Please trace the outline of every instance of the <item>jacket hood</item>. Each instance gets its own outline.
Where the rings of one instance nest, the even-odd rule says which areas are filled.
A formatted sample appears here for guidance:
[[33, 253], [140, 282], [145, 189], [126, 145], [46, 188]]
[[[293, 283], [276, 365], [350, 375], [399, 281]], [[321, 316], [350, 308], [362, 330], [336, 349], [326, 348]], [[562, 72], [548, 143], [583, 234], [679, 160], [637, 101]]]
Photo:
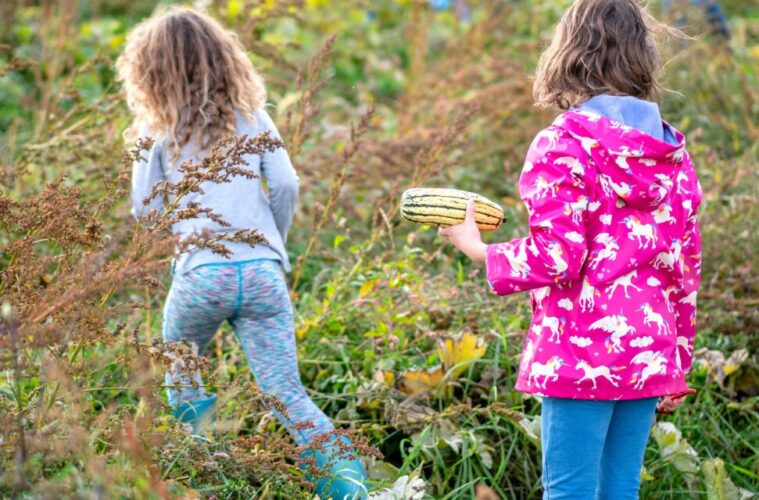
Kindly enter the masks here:
[[682, 166], [685, 153], [685, 136], [664, 121], [663, 125], [665, 129], [674, 139], [674, 144], [664, 141], [598, 114], [580, 110], [565, 111], [553, 124], [564, 130], [580, 142], [599, 170], [599, 177], [605, 190], [610, 193], [614, 192], [623, 203], [638, 210], [653, 211], [668, 198], [677, 181]]

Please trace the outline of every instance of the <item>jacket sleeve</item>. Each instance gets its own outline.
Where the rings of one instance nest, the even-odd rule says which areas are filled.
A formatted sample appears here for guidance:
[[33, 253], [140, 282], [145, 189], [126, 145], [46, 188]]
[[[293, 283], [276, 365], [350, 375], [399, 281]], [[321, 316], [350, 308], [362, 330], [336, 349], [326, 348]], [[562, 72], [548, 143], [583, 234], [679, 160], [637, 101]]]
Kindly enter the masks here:
[[677, 347], [682, 370], [686, 373], [690, 371], [692, 364], [693, 347], [696, 330], [697, 294], [701, 279], [701, 237], [697, 212], [701, 197], [700, 187], [696, 181], [696, 188], [697, 198], [692, 201], [693, 209], [687, 220], [681, 256], [681, 263], [683, 270], [683, 280], [681, 290], [673, 298], [677, 329]]
[[[265, 153], [261, 160], [261, 170], [268, 186], [269, 202], [277, 228], [284, 243], [287, 239], [287, 236], [298, 200], [299, 179], [294, 169], [286, 149], [280, 147], [274, 151]], [[259, 122], [259, 128], [262, 132], [269, 131], [272, 137], [282, 139], [274, 123], [265, 111], [260, 110], [256, 113], [256, 117]]]
[[[132, 208], [131, 212], [134, 217], [138, 219], [146, 216], [153, 210], [163, 210], [164, 206], [162, 197], [155, 197], [146, 205], [143, 200], [150, 195], [154, 186], [165, 179], [162, 161], [162, 149], [159, 141], [154, 136], [155, 142], [149, 151], [141, 153], [143, 160], [134, 161], [132, 175]], [[144, 127], [140, 129], [139, 137], [144, 138], [150, 136], [148, 129]]]
[[[579, 146], [570, 138], [559, 139], [561, 131], [549, 129], [540, 134], [530, 147], [519, 183], [520, 195], [528, 210], [530, 234], [526, 237], [488, 246], [486, 263], [488, 283], [496, 294], [505, 295], [573, 280], [579, 277], [587, 254], [585, 216], [589, 201], [586, 191], [585, 164], [587, 156]], [[542, 142], [549, 142], [547, 149], [539, 147]]]

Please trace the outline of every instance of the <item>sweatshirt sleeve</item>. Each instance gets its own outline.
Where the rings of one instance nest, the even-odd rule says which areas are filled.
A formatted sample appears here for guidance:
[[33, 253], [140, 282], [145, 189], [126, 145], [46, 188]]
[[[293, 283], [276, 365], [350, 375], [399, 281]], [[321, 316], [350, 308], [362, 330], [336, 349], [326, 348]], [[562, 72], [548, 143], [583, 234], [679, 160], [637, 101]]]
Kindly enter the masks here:
[[[144, 204], [144, 199], [150, 195], [154, 186], [165, 179], [164, 171], [162, 161], [162, 149], [158, 138], [152, 137], [155, 141], [152, 147], [149, 151], [141, 153], [143, 160], [135, 161], [133, 165], [132, 178], [132, 214], [135, 218], [139, 219], [146, 216], [153, 210], [163, 210], [164, 206], [163, 200], [160, 196], [153, 199], [147, 204]], [[146, 127], [142, 127], [139, 134], [140, 139], [151, 136]]]
[[697, 294], [701, 279], [701, 237], [697, 211], [701, 197], [700, 186], [696, 183], [697, 198], [692, 202], [693, 209], [687, 220], [681, 256], [681, 263], [683, 270], [683, 281], [681, 291], [673, 296], [677, 330], [677, 347], [681, 362], [681, 369], [686, 373], [690, 371], [692, 364], [693, 347], [696, 330]]
[[587, 254], [585, 216], [589, 201], [586, 191], [585, 174], [585, 153], [571, 138], [560, 139], [561, 131], [549, 128], [539, 134], [530, 148], [519, 183], [520, 195], [528, 210], [530, 235], [503, 243], [492, 244], [487, 247], [487, 279], [494, 292], [500, 295], [505, 295], [578, 279]]
[[[288, 232], [298, 200], [298, 192], [299, 180], [285, 148], [279, 148], [274, 151], [265, 153], [261, 160], [261, 170], [268, 186], [269, 202], [277, 228], [284, 242], [286, 242]], [[259, 128], [262, 132], [269, 131], [272, 137], [281, 139], [279, 132], [269, 115], [263, 109], [256, 112], [256, 118], [259, 122]]]

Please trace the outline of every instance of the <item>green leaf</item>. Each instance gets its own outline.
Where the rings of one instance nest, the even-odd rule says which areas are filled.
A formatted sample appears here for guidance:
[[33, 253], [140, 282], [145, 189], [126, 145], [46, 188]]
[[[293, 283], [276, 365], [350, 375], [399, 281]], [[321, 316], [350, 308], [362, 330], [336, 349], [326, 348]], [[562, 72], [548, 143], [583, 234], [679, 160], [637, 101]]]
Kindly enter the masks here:
[[341, 243], [345, 241], [346, 240], [346, 236], [342, 235], [336, 235], [333, 241], [333, 247], [334, 249], [338, 249]]
[[704, 461], [701, 468], [704, 478], [704, 484], [706, 488], [708, 500], [741, 500], [753, 497], [753, 493], [746, 490], [739, 489], [731, 480], [726, 471], [723, 460], [719, 458], [714, 458]]
[[682, 436], [681, 432], [675, 425], [670, 422], [658, 422], [654, 427], [652, 434], [660, 449], [662, 458], [670, 463], [681, 472], [691, 474], [695, 474], [698, 469], [698, 454], [688, 443]]

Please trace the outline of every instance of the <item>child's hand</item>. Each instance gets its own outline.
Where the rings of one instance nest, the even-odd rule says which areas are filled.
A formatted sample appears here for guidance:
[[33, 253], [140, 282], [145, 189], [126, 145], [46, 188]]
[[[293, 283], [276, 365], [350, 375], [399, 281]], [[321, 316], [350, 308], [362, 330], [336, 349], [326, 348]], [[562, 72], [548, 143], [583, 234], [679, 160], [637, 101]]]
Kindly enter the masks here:
[[456, 225], [445, 228], [440, 228], [439, 233], [442, 238], [448, 240], [457, 248], [464, 253], [475, 262], [481, 264], [485, 264], [487, 253], [487, 245], [482, 242], [480, 231], [475, 222], [475, 204], [474, 200], [469, 200], [466, 209], [466, 214], [464, 222]]
[[671, 413], [681, 406], [685, 401], [686, 396], [696, 394], [696, 391], [693, 389], [689, 389], [685, 392], [669, 396], [663, 397], [657, 406], [657, 410], [662, 413], [665, 414]]

